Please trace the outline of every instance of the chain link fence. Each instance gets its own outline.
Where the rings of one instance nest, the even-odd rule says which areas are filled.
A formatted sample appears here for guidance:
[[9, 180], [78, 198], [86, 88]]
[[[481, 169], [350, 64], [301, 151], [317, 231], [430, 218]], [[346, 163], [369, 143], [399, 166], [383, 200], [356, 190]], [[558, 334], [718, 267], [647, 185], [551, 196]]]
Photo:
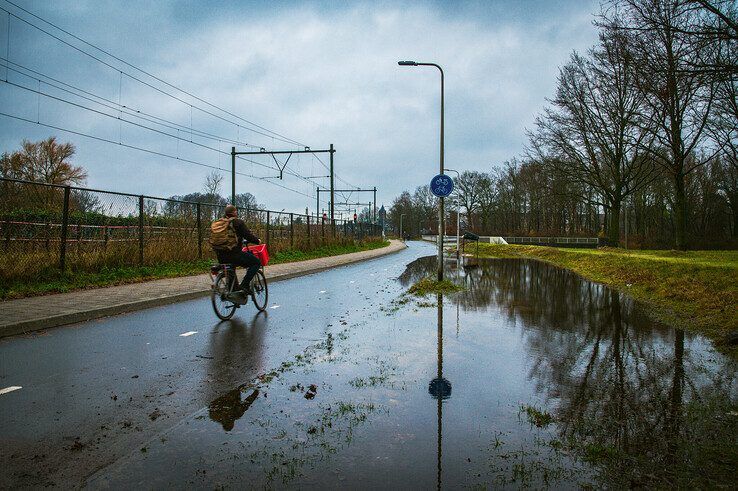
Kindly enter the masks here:
[[[50, 271], [97, 272], [105, 268], [151, 265], [216, 258], [208, 243], [211, 222], [224, 215], [224, 204], [192, 202], [68, 186], [63, 186], [0, 178], [0, 281], [7, 281], [33, 277]], [[316, 216], [256, 209], [240, 210], [240, 216], [254, 233], [268, 246], [271, 255], [290, 249], [308, 251], [324, 245], [352, 243], [357, 240], [372, 240], [381, 236], [381, 227], [375, 224], [338, 220], [333, 221]]]

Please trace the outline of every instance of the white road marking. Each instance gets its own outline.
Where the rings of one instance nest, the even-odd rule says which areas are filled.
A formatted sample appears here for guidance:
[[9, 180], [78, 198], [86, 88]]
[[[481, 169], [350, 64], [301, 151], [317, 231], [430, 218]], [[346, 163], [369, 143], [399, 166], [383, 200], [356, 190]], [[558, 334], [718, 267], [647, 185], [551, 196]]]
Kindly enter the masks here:
[[325, 290], [320, 290], [322, 291], [318, 292], [322, 294], [328, 292]]
[[276, 309], [280, 307], [280, 305], [274, 305], [269, 308], [271, 309]]
[[350, 285], [351, 284], [355, 283], [355, 281], [350, 281]]
[[190, 331], [183, 333], [178, 336], [182, 337], [185, 337], [190, 336], [197, 333], [199, 331]]
[[12, 392], [23, 388], [20, 386], [11, 386], [1, 389], [0, 390], [0, 395], [4, 395], [4, 394]]

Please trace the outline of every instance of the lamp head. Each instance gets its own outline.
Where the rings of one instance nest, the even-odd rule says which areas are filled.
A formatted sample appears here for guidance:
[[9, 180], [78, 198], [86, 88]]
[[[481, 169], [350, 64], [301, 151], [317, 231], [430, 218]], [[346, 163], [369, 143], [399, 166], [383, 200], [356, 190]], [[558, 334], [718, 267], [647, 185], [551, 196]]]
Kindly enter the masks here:
[[417, 66], [417, 62], [413, 61], [398, 61], [398, 65], [403, 66]]

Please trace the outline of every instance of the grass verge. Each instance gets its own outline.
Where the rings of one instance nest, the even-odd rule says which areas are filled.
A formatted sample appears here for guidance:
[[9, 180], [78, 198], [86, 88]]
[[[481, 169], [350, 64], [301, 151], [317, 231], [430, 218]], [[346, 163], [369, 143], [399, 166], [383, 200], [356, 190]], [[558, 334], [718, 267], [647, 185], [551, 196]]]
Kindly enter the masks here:
[[[612, 248], [590, 249], [573, 249], [533, 246], [479, 244], [480, 256], [502, 258], [535, 258], [572, 271], [587, 279], [610, 286], [650, 306], [653, 316], [659, 320], [676, 327], [706, 335], [721, 345], [728, 333], [738, 330], [738, 251], [663, 251], [625, 250]], [[728, 349], [734, 357], [738, 356], [738, 348], [733, 347]]]
[[463, 290], [463, 288], [448, 280], [437, 281], [436, 279], [430, 278], [424, 278], [414, 284], [409, 288], [408, 293], [417, 296], [425, 296], [431, 294], [448, 294], [457, 292]]
[[[5, 300], [85, 289], [140, 282], [157, 279], [195, 275], [206, 273], [212, 260], [202, 260], [182, 262], [170, 262], [151, 266], [104, 268], [97, 272], [76, 272], [63, 275], [57, 271], [52, 271], [35, 281], [18, 281], [0, 285], [0, 300]], [[291, 250], [283, 250], [270, 257], [269, 265], [301, 261], [375, 249], [387, 246], [390, 242], [380, 241], [374, 241], [355, 244], [322, 246], [309, 251]]]

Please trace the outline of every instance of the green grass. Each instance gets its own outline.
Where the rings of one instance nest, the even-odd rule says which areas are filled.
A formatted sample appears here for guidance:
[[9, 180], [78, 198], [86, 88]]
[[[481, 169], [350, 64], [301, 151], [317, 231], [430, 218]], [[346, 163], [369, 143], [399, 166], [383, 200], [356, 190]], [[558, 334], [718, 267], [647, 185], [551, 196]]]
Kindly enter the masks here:
[[408, 293], [417, 296], [426, 296], [430, 294], [448, 294], [457, 292], [463, 290], [463, 288], [448, 280], [443, 280], [439, 282], [435, 279], [428, 277], [420, 280], [408, 289]]
[[[591, 249], [576, 249], [530, 246], [479, 244], [480, 256], [504, 258], [535, 258], [570, 270], [587, 279], [608, 285], [650, 306], [654, 317], [670, 325], [706, 335], [720, 344], [728, 333], [738, 330], [738, 251], [662, 251], [628, 250], [611, 248]], [[738, 355], [738, 350], [731, 349], [733, 355]]]
[[[63, 276], [61, 272], [52, 270], [44, 274], [36, 281], [19, 280], [0, 285], [0, 300], [6, 300], [54, 293], [140, 282], [157, 279], [203, 274], [207, 272], [211, 264], [211, 259], [181, 262], [169, 262], [157, 265], [140, 267], [136, 266], [108, 268], [105, 267], [96, 272], [68, 272]], [[270, 265], [338, 255], [380, 248], [389, 245], [389, 242], [374, 241], [355, 244], [322, 246], [307, 252], [296, 250], [283, 250], [270, 257]]]
[[326, 245], [307, 251], [287, 249], [279, 252], [270, 257], [270, 264], [287, 263], [332, 256], [381, 248], [389, 245], [389, 241], [375, 241], [371, 242], [358, 243], [343, 245]]

